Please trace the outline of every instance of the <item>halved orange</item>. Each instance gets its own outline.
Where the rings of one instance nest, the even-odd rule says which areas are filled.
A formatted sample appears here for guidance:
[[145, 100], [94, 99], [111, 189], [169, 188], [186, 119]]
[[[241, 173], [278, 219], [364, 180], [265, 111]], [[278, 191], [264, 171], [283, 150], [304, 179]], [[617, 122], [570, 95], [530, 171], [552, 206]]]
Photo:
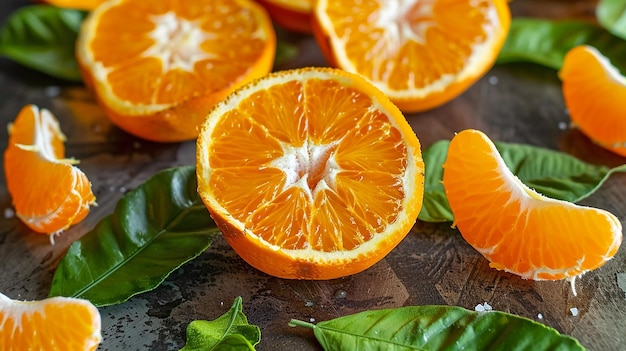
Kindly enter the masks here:
[[404, 112], [416, 112], [436, 107], [445, 103], [462, 93], [487, 72], [494, 63], [505, 40], [510, 24], [510, 11], [506, 0], [399, 0], [377, 1], [343, 0], [320, 0], [315, 3], [313, 13], [313, 32], [329, 64], [366, 77], [385, 93]]
[[86, 84], [92, 87], [98, 100], [113, 122], [123, 129], [135, 135], [149, 140], [165, 142], [196, 139], [199, 126], [212, 107], [236, 88], [267, 73], [272, 69], [276, 43], [275, 35], [271, 20], [264, 8], [252, 0], [182, 0], [178, 1], [112, 0], [104, 3], [92, 11], [81, 27], [77, 45], [77, 56]]
[[75, 9], [85, 10], [89, 11], [94, 9], [106, 0], [36, 0], [36, 1], [59, 7]]
[[101, 341], [101, 317], [96, 307], [87, 300], [63, 297], [55, 297], [37, 301], [21, 301], [13, 300], [0, 293], [0, 350], [7, 351], [42, 350], [84, 351], [95, 350]]
[[261, 271], [278, 277], [300, 279], [331, 279], [363, 271], [382, 259], [402, 240], [413, 226], [422, 205], [424, 170], [419, 141], [410, 126], [396, 106], [381, 92], [361, 77], [338, 69], [322, 68], [303, 68], [271, 74], [238, 90], [214, 109], [209, 115], [199, 135], [197, 143], [197, 164], [198, 192], [228, 242], [243, 259]]
[[463, 130], [452, 139], [444, 165], [443, 184], [454, 218], [454, 223], [466, 241], [490, 261], [491, 267], [518, 275], [525, 279], [544, 280], [572, 279], [603, 265], [616, 254], [622, 240], [622, 226], [617, 217], [605, 210], [583, 206], [543, 196], [524, 185], [507, 167], [492, 141], [482, 132], [475, 130]]
[[626, 156], [626, 120], [623, 115], [626, 110], [626, 78], [611, 63], [604, 55], [592, 46], [581, 45], [573, 48], [566, 55], [559, 76], [562, 81], [562, 89], [565, 103], [573, 123], [577, 127], [595, 143], [622, 156]]
[[16, 214], [28, 227], [37, 232], [51, 235], [62, 231], [84, 219], [89, 212], [90, 205], [95, 204], [95, 197], [91, 190], [91, 184], [84, 173], [75, 166], [78, 160], [65, 158], [64, 136], [55, 117], [48, 110], [32, 105], [27, 105], [22, 109], [13, 123], [9, 127], [9, 137], [8, 146], [4, 154], [4, 167], [8, 191], [11, 195]]
[[256, 0], [266, 8], [274, 21], [278, 24], [291, 31], [303, 33], [312, 33], [311, 21], [312, 7], [313, 0]]

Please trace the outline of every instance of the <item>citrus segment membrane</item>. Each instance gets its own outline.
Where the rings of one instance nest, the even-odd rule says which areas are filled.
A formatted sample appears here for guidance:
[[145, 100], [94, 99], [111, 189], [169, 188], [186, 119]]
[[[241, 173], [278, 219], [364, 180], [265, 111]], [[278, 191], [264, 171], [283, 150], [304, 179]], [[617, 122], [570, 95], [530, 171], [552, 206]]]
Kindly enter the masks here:
[[101, 320], [99, 312], [96, 307], [86, 300], [62, 297], [51, 298], [38, 301], [21, 301], [13, 300], [0, 293], [0, 349], [5, 351], [42, 350], [84, 351], [95, 350], [101, 341]]
[[[225, 220], [225, 236], [240, 255], [254, 266], [270, 274], [291, 278], [323, 279], [355, 273], [378, 261], [404, 237], [413, 225], [420, 209], [423, 190], [423, 167], [419, 142], [401, 113], [377, 90], [361, 78], [338, 70], [317, 68], [279, 72], [245, 87], [219, 105], [208, 117], [198, 141], [198, 166], [199, 192], [218, 224]], [[284, 268], [262, 260], [254, 250], [273, 252], [287, 256]], [[310, 266], [317, 273], [300, 276], [298, 265]]]
[[84, 219], [89, 212], [90, 205], [96, 204], [91, 188], [91, 184], [84, 173], [75, 166], [78, 160], [65, 158], [65, 137], [61, 131], [57, 120], [48, 110], [39, 108], [33, 105], [27, 105], [22, 109], [13, 123], [9, 125], [9, 143], [4, 155], [4, 165], [8, 191], [11, 195], [16, 214], [29, 228], [37, 232], [47, 234], [57, 234]]
[[626, 156], [626, 122], [623, 117], [623, 112], [626, 108], [626, 79], [604, 55], [592, 46], [581, 45], [572, 49], [566, 54], [562, 68], [559, 73], [562, 83], [563, 96], [572, 121], [581, 131], [597, 144], [622, 156]]
[[444, 167], [443, 184], [454, 218], [454, 224], [468, 243], [489, 260], [491, 267], [518, 275], [525, 279], [543, 280], [572, 279], [603, 265], [616, 254], [622, 240], [622, 226], [617, 217], [605, 210], [577, 205], [572, 203], [546, 197], [527, 187], [508, 169], [491, 140], [482, 131], [466, 130], [457, 134], [451, 141]]

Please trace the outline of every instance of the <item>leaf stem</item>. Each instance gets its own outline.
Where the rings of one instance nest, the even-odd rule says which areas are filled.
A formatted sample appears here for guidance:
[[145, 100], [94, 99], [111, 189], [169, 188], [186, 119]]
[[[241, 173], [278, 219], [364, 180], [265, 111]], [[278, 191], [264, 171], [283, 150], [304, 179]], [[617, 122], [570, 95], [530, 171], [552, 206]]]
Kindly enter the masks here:
[[315, 329], [316, 327], [317, 326], [311, 323], [295, 319], [291, 319], [291, 321], [287, 324], [291, 327], [302, 327], [311, 329]]

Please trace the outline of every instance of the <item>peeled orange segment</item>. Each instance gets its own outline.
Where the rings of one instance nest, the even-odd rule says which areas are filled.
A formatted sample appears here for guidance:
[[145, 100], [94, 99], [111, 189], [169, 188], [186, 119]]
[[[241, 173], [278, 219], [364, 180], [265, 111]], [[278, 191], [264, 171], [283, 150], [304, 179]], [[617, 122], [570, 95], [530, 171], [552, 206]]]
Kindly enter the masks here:
[[84, 173], [74, 165], [79, 161], [65, 158], [64, 136], [55, 117], [47, 109], [40, 109], [33, 105], [27, 105], [20, 112], [16, 119], [9, 127], [9, 141], [4, 156], [4, 165], [7, 187], [12, 199], [16, 214], [28, 227], [37, 232], [48, 234], [58, 233], [83, 220], [89, 212], [90, 205], [96, 203], [91, 188], [91, 184]]
[[482, 132], [475, 130], [466, 130], [457, 134], [451, 141], [444, 167], [443, 184], [454, 218], [454, 223], [466, 241], [490, 261], [490, 267], [516, 274], [526, 279], [543, 280], [556, 280], [566, 278], [574, 278], [601, 266], [616, 254], [622, 240], [622, 226], [616, 216], [605, 210], [581, 206], [571, 203], [546, 197], [527, 187], [509, 170], [491, 140]]
[[291, 31], [303, 33], [312, 33], [311, 21], [312, 5], [313, 0], [256, 0], [266, 8], [274, 21], [285, 28]]
[[437, 107], [459, 95], [486, 73], [494, 63], [505, 40], [510, 24], [510, 12], [506, 0], [385, 0], [371, 1], [349, 0], [320, 0], [315, 3], [313, 13], [313, 30], [317, 41], [330, 65], [365, 76], [384, 92], [404, 112], [415, 112]]
[[13, 300], [0, 293], [0, 350], [7, 351], [42, 350], [85, 351], [95, 350], [101, 341], [101, 317], [96, 307], [87, 300], [63, 297], [57, 297], [36, 301], [21, 301]]
[[86, 84], [92, 87], [97, 98], [113, 122], [130, 133], [149, 140], [165, 142], [195, 139], [200, 126], [209, 110], [218, 102], [238, 87], [269, 72], [272, 68], [276, 44], [275, 35], [271, 20], [262, 6], [251, 0], [192, 0], [172, 1], [115, 0], [106, 2], [90, 13], [81, 28], [77, 44], [77, 56]]
[[571, 49], [566, 55], [559, 75], [562, 81], [562, 89], [565, 103], [573, 123], [595, 143], [622, 156], [626, 156], [626, 120], [623, 115], [626, 110], [626, 78], [611, 64], [609, 60], [593, 47], [582, 45]]
[[363, 271], [383, 258], [402, 240], [413, 226], [422, 205], [424, 170], [419, 141], [400, 111], [377, 89], [361, 77], [340, 70], [325, 68], [304, 68], [271, 74], [240, 89], [216, 107], [209, 115], [199, 135], [197, 143], [197, 162], [198, 192], [226, 239], [238, 254], [251, 265], [268, 274], [283, 278], [304, 279], [332, 279]]

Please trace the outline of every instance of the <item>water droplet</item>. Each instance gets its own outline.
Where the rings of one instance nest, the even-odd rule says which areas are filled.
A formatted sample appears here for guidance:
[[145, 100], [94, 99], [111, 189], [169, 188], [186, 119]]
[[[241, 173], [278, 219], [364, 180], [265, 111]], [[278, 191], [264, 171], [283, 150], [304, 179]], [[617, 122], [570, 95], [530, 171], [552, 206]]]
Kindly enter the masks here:
[[15, 214], [14, 210], [11, 208], [6, 208], [4, 211], [4, 217], [8, 219], [11, 218], [13, 218]]
[[309, 317], [309, 322], [314, 323], [315, 322], [315, 318], [311, 317], [310, 319]]
[[543, 319], [543, 317], [542, 313], [540, 313], [537, 315], [538, 319]]
[[576, 307], [572, 307], [574, 308], [570, 308], [570, 313], [571, 311], [572, 316], [574, 316], [574, 317], [578, 315], [579, 311]]
[[127, 189], [123, 186], [120, 186], [119, 191], [121, 193], [125, 193]]
[[499, 80], [497, 76], [491, 76], [488, 78], [488, 82], [492, 85], [497, 85]]
[[115, 192], [116, 188], [115, 190], [115, 186], [112, 185], [108, 187], [109, 192]]
[[306, 307], [310, 307], [314, 306], [314, 303], [311, 301], [306, 301], [305, 304]]
[[48, 97], [56, 97], [60, 95], [61, 90], [59, 86], [49, 86], [44, 89], [44, 94]]
[[343, 299], [347, 298], [348, 293], [347, 292], [347, 291], [340, 289], [341, 290], [337, 290], [334, 294], [334, 297], [337, 299]]
[[568, 128], [568, 124], [565, 122], [559, 122], [558, 124], [558, 128], [561, 130], [566, 130]]

